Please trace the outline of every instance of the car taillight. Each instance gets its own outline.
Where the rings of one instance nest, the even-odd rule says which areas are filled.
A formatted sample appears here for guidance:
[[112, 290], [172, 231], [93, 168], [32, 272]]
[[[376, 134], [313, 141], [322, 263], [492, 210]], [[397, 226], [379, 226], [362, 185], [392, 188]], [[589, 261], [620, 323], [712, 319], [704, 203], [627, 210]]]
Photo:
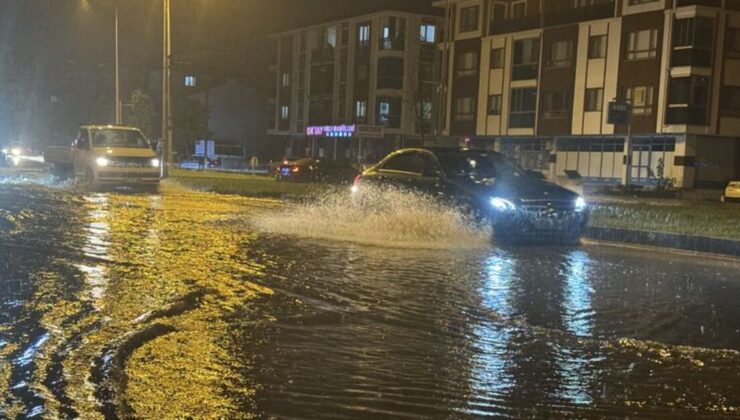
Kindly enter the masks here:
[[291, 170], [294, 173], [296, 173], [300, 171], [300, 167], [296, 166], [293, 166]]
[[361, 183], [362, 177], [361, 175], [357, 175], [354, 179], [354, 185], [359, 185]]

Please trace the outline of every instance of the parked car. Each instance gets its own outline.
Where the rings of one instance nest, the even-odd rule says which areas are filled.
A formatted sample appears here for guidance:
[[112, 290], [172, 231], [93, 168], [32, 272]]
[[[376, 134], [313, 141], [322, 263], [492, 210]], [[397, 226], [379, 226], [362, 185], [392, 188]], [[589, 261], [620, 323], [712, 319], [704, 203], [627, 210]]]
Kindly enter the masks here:
[[347, 161], [341, 160], [334, 161], [330, 160], [310, 158], [304, 158], [293, 161], [286, 161], [276, 168], [276, 177], [278, 181], [311, 182], [349, 183], [360, 172]]
[[366, 186], [391, 186], [425, 193], [457, 206], [481, 219], [490, 219], [497, 241], [506, 243], [531, 242], [577, 243], [587, 224], [589, 211], [586, 201], [576, 193], [533, 175], [502, 155], [494, 152], [453, 149], [430, 149], [404, 149], [391, 154], [356, 178], [352, 191], [357, 196], [361, 196]]
[[721, 198], [721, 202], [740, 202], [740, 181], [731, 181], [727, 186], [725, 190], [724, 194]]

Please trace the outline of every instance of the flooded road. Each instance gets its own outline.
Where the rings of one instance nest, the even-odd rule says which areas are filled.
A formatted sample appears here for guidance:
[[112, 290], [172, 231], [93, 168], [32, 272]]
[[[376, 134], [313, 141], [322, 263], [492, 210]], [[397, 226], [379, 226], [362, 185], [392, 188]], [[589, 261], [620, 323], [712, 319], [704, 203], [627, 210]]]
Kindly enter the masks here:
[[[477, 417], [483, 415], [522, 417], [740, 417], [740, 262], [599, 246], [503, 249], [493, 246], [451, 214], [432, 209], [409, 221], [404, 209], [383, 217], [357, 219], [351, 211], [339, 213], [335, 205], [285, 207], [281, 202], [193, 192], [168, 184], [161, 194], [85, 193], [66, 187], [7, 182], [0, 186], [0, 417], [281, 418]], [[384, 235], [393, 240], [383, 247]]]

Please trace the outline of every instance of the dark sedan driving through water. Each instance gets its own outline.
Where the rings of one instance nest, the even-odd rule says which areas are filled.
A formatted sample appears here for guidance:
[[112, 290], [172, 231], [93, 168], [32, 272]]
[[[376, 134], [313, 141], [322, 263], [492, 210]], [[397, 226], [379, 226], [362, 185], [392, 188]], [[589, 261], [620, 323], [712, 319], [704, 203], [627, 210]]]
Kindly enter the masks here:
[[547, 181], [522, 168], [499, 153], [479, 150], [426, 148], [399, 150], [389, 155], [376, 165], [366, 170], [356, 178], [352, 190], [354, 195], [361, 196], [365, 186], [385, 186], [421, 192], [444, 200], [478, 217], [490, 220], [496, 241], [506, 243], [577, 243], [588, 222], [588, 206], [584, 199], [574, 192]]

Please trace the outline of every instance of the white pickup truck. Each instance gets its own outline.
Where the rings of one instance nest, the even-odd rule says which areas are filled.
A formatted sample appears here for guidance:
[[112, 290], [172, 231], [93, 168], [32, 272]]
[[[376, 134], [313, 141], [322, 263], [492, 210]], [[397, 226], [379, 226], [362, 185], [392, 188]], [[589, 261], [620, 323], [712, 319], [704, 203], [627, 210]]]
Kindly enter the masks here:
[[93, 188], [108, 185], [112, 186], [157, 187], [160, 179], [160, 161], [148, 141], [140, 130], [130, 127], [103, 125], [81, 126], [78, 134], [71, 147], [48, 147], [44, 157], [46, 162], [53, 164], [54, 172], [61, 176], [71, 176], [84, 180], [86, 184]]

